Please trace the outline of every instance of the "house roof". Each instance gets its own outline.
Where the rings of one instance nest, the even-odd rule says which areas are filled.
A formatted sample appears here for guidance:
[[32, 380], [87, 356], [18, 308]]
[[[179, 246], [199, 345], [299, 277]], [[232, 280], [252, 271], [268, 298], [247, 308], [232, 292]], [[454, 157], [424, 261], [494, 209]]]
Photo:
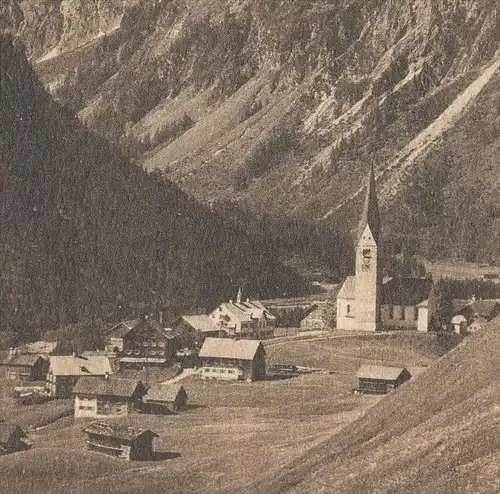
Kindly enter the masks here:
[[345, 280], [340, 289], [338, 293], [337, 298], [344, 299], [354, 299], [355, 297], [355, 277], [353, 276], [348, 276]]
[[474, 315], [479, 315], [477, 316], [483, 317], [487, 319], [490, 319], [496, 315], [499, 311], [500, 305], [497, 300], [488, 299], [483, 300], [476, 300], [472, 302], [471, 307]]
[[127, 363], [148, 363], [163, 364], [167, 362], [166, 358], [144, 357], [122, 357], [121, 359], [120, 357], [120, 362]]
[[174, 402], [180, 393], [186, 394], [184, 387], [180, 385], [158, 384], [151, 387], [143, 398], [145, 402], [151, 401], [164, 402]]
[[188, 324], [196, 330], [202, 332], [207, 332], [216, 331], [219, 329], [215, 325], [211, 318], [207, 315], [185, 315], [180, 317], [180, 320], [182, 320]]
[[386, 380], [391, 381], [395, 380], [405, 371], [409, 373], [406, 368], [402, 367], [392, 367], [373, 365], [362, 365], [358, 370], [356, 375], [358, 378], [375, 379]]
[[26, 435], [22, 429], [17, 425], [6, 422], [0, 422], [0, 443], [7, 443], [14, 434], [16, 434], [20, 437], [26, 437]]
[[228, 312], [235, 318], [243, 322], [249, 322], [252, 320], [251, 315], [244, 310], [233, 303], [223, 303], [218, 306], [224, 309]]
[[365, 200], [361, 217], [359, 222], [357, 234], [357, 240], [359, 241], [367, 225], [368, 225], [375, 241], [378, 243], [381, 231], [381, 221], [378, 206], [376, 191], [375, 174], [372, 166], [367, 186]]
[[102, 356], [50, 356], [50, 367], [54, 375], [67, 376], [103, 375], [108, 374], [112, 374], [111, 366], [108, 357]]
[[143, 387], [141, 380], [133, 379], [116, 378], [114, 377], [106, 378], [98, 376], [82, 376], [73, 388], [73, 394], [80, 394], [100, 396], [111, 396], [129, 398], [133, 397], [137, 390]]
[[38, 355], [14, 355], [13, 357], [3, 360], [0, 365], [9, 366], [27, 366], [31, 367], [35, 365], [39, 359], [42, 359], [42, 357]]
[[23, 354], [49, 354], [54, 352], [57, 350], [58, 342], [56, 341], [36, 341], [38, 342], [26, 343], [20, 347], [20, 352]]
[[336, 312], [336, 308], [334, 304], [327, 302], [317, 302], [313, 304], [305, 311], [303, 319], [304, 319], [316, 311], [318, 315], [329, 316]]
[[120, 424], [112, 424], [105, 422], [93, 422], [84, 428], [83, 427], [83, 432], [104, 436], [128, 440], [133, 440], [147, 433], [155, 437], [159, 437], [157, 434], [148, 429], [143, 429], [125, 426]]
[[214, 338], [210, 337], [205, 339], [202, 347], [199, 353], [199, 357], [225, 358], [243, 360], [253, 360], [258, 349], [261, 345], [261, 340], [239, 340], [224, 338]]
[[432, 280], [425, 278], [389, 278], [382, 286], [382, 298], [381, 303], [387, 305], [415, 306], [428, 299], [432, 286]]
[[139, 324], [141, 320], [139, 319], [132, 319], [134, 320], [123, 321], [117, 324], [106, 331], [107, 336], [114, 336], [119, 338], [122, 337]]
[[145, 329], [143, 328], [148, 328], [158, 333], [166, 339], [173, 339], [179, 336], [180, 334], [179, 332], [173, 329], [169, 328], [163, 328], [159, 322], [152, 318], [147, 318], [145, 319], [138, 320], [137, 324], [131, 322], [130, 325], [134, 327], [132, 327], [122, 334], [122, 337], [133, 335], [133, 333], [139, 333]]

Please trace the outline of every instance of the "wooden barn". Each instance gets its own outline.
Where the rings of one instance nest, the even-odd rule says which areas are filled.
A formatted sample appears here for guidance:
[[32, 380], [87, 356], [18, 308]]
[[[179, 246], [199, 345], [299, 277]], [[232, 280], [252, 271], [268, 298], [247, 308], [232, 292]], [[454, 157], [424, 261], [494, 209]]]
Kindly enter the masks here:
[[362, 393], [371, 394], [386, 394], [393, 390], [411, 378], [411, 375], [406, 368], [371, 365], [362, 365], [357, 372], [357, 377], [359, 381], [358, 391]]
[[44, 380], [49, 366], [48, 360], [38, 355], [18, 355], [14, 354], [9, 358], [1, 362], [0, 361], [0, 366], [6, 370], [6, 378], [11, 379], [29, 381], [35, 381]]
[[240, 340], [224, 338], [206, 338], [202, 347], [199, 353], [199, 357], [202, 362], [202, 368], [201, 375], [202, 379], [235, 380], [242, 380], [253, 381], [261, 379], [265, 376], [266, 371], [265, 366], [265, 350], [260, 340]]
[[150, 460], [154, 459], [154, 439], [160, 436], [148, 429], [139, 429], [116, 424], [111, 424], [104, 422], [93, 422], [82, 430], [87, 436], [86, 444], [88, 449], [122, 459], [129, 460]]
[[84, 376], [79, 379], [73, 389], [73, 393], [75, 397], [74, 412], [74, 417], [113, 417], [126, 415], [140, 409], [142, 405], [142, 398], [147, 391], [141, 381], [133, 379], [127, 379], [111, 377], [89, 376]]
[[17, 425], [4, 422], [0, 422], [0, 455], [3, 455], [30, 449], [32, 445], [32, 442], [21, 428]]
[[300, 329], [304, 331], [309, 330], [324, 330], [333, 328], [335, 320], [335, 313], [336, 309], [335, 305], [327, 302], [318, 302], [313, 304], [308, 308], [300, 322]]
[[181, 410], [187, 405], [187, 393], [182, 385], [157, 384], [148, 390], [143, 399], [143, 410], [148, 413], [157, 414], [167, 414]]
[[85, 376], [104, 376], [112, 374], [111, 366], [108, 357], [104, 356], [80, 355], [75, 355], [71, 356], [51, 356], [49, 368], [46, 380], [46, 390], [51, 397], [62, 398], [71, 397], [73, 388], [80, 377]]

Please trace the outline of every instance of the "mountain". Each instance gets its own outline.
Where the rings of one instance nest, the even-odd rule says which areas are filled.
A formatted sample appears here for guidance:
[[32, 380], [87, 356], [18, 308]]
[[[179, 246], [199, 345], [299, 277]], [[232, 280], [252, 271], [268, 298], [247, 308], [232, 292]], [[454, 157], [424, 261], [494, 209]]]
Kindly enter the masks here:
[[339, 494], [364, 492], [377, 493], [437, 493], [441, 494], [476, 493], [490, 494], [499, 491], [500, 442], [500, 418], [498, 370], [500, 366], [500, 318], [496, 318], [479, 332], [467, 338], [457, 347], [441, 358], [426, 371], [380, 401], [366, 412], [362, 417], [290, 465], [279, 475], [274, 474], [265, 481], [259, 480], [258, 485], [248, 487], [244, 492], [258, 492], [275, 493], [282, 492], [305, 493], [334, 492]]
[[69, 111], [53, 101], [38, 80], [22, 51], [9, 37], [2, 37], [0, 42], [0, 176], [2, 202], [0, 213], [1, 242], [0, 313], [2, 328], [25, 338], [37, 336], [39, 332], [86, 318], [104, 318], [120, 306], [126, 311], [128, 304], [135, 311], [164, 310], [166, 317], [172, 317], [187, 308], [210, 307], [233, 295], [240, 284], [252, 296], [302, 292], [306, 287], [301, 278], [276, 260], [274, 248], [258, 235], [248, 236], [243, 228], [215, 211], [199, 205], [172, 183], [129, 162], [105, 140], [90, 133]]
[[90, 128], [118, 144], [150, 170], [157, 169], [191, 195], [208, 203], [230, 199], [259, 214], [265, 212], [279, 218], [287, 216], [354, 228], [361, 203], [360, 187], [371, 162], [375, 165], [388, 238], [430, 258], [450, 257], [475, 261], [500, 262], [499, 239], [500, 233], [497, 114], [500, 25], [497, 2], [493, 0], [403, 0], [397, 3], [387, 0], [294, 1], [260, 0], [124, 1], [112, 0], [44, 2], [8, 0], [2, 10], [3, 28], [18, 35], [27, 46], [40, 78], [56, 99], [71, 107]]

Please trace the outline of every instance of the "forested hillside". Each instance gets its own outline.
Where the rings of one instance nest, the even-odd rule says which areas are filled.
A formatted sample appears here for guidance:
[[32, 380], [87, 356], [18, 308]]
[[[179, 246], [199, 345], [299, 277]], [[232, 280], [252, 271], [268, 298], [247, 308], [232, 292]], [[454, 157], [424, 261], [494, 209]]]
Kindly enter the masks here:
[[175, 185], [127, 161], [103, 139], [96, 137], [83, 128], [70, 112], [54, 102], [39, 82], [20, 47], [15, 47], [10, 38], [4, 36], [0, 41], [0, 165], [1, 200], [0, 221], [1, 241], [0, 310], [1, 330], [14, 332], [22, 338], [36, 337], [39, 333], [80, 319], [106, 317], [120, 305], [131, 307], [136, 311], [164, 310], [167, 318], [186, 308], [210, 306], [235, 294], [240, 284], [248, 295], [266, 296], [299, 293], [306, 287], [300, 278], [276, 260], [271, 245], [265, 244], [260, 236], [251, 236], [220, 213], [198, 205]]

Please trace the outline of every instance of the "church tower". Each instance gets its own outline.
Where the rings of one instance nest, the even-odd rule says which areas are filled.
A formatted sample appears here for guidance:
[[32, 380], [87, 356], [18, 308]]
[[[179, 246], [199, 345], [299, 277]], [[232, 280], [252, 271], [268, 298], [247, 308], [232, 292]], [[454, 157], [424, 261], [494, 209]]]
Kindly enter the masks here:
[[379, 213], [374, 172], [372, 167], [367, 188], [363, 211], [358, 227], [357, 234], [355, 269], [355, 325], [357, 329], [367, 331], [376, 331], [380, 329], [380, 302], [382, 279], [381, 267], [379, 261], [379, 251], [381, 231], [381, 222]]

